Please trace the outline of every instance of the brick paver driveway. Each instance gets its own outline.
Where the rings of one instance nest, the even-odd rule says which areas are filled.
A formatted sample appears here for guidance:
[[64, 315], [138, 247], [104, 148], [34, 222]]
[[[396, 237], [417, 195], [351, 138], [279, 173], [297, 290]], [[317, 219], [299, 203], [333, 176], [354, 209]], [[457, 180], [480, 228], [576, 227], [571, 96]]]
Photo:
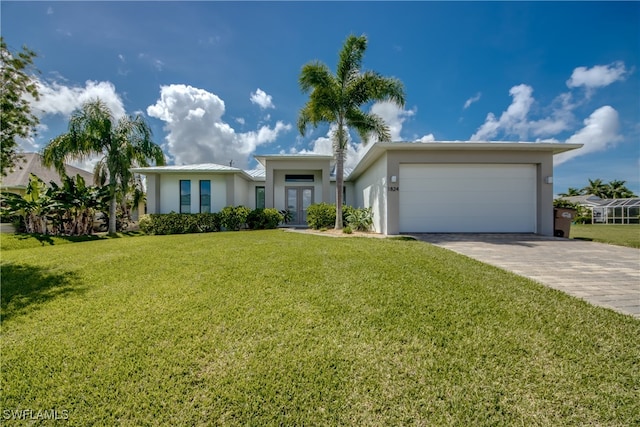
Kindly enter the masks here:
[[583, 299], [595, 305], [606, 307], [640, 319], [640, 249], [630, 248], [578, 240], [556, 238], [527, 234], [411, 234], [417, 239], [452, 250], [478, 260], [535, 280], [545, 285]]

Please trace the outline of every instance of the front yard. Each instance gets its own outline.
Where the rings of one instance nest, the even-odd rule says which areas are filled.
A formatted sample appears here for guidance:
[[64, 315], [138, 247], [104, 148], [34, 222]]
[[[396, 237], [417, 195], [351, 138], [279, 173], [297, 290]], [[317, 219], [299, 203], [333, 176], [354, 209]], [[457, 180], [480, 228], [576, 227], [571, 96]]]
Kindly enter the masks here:
[[636, 224], [571, 224], [570, 238], [579, 239], [631, 247], [640, 248], [640, 225]]
[[439, 248], [415, 241], [361, 238], [343, 239], [274, 231], [131, 237], [11, 250], [10, 239], [3, 238], [2, 257], [1, 412], [5, 425], [24, 424], [14, 414], [56, 410], [71, 425], [583, 425], [632, 425], [640, 422], [640, 346], [640, 321], [578, 300], [520, 277]]

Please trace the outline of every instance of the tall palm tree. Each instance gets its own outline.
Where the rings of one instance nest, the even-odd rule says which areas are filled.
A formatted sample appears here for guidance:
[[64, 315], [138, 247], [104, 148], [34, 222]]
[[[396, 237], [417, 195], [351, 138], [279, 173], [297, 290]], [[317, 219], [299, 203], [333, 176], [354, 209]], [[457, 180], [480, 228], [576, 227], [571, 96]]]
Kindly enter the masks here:
[[622, 180], [611, 180], [605, 187], [607, 192], [608, 198], [628, 198], [635, 197], [634, 193], [625, 186], [626, 181]]
[[601, 179], [588, 179], [589, 183], [590, 184], [582, 189], [583, 194], [591, 194], [598, 197], [603, 198], [607, 198], [606, 186]]
[[97, 99], [84, 103], [81, 108], [73, 113], [70, 119], [68, 132], [53, 139], [45, 148], [43, 154], [44, 165], [54, 165], [61, 175], [64, 175], [64, 164], [67, 159], [82, 159], [96, 155], [103, 155], [101, 162], [106, 165], [110, 201], [109, 206], [109, 233], [113, 235], [116, 231], [116, 212], [117, 202], [116, 195], [119, 188], [125, 188], [131, 181], [131, 168], [137, 166], [149, 166], [151, 160], [157, 165], [164, 165], [165, 159], [161, 148], [151, 140], [151, 129], [140, 115], [123, 117], [116, 121], [111, 111], [103, 101]]
[[581, 190], [577, 188], [571, 187], [569, 187], [566, 193], [560, 193], [559, 196], [564, 197], [578, 196], [582, 194]]
[[326, 65], [318, 61], [311, 62], [303, 66], [299, 79], [299, 84], [303, 93], [310, 93], [308, 101], [299, 113], [297, 124], [300, 133], [303, 137], [309, 124], [316, 128], [319, 123], [327, 123], [335, 126], [332, 132], [333, 151], [336, 162], [336, 216], [335, 229], [341, 229], [343, 225], [342, 216], [342, 195], [344, 163], [348, 140], [349, 128], [355, 129], [362, 142], [366, 144], [371, 135], [375, 135], [380, 142], [390, 142], [390, 131], [382, 118], [372, 113], [362, 112], [361, 107], [374, 101], [390, 101], [401, 107], [405, 104], [404, 86], [398, 79], [384, 77], [373, 71], [361, 71], [362, 60], [367, 46], [367, 37], [350, 35], [346, 40], [339, 55], [336, 74], [334, 76]]

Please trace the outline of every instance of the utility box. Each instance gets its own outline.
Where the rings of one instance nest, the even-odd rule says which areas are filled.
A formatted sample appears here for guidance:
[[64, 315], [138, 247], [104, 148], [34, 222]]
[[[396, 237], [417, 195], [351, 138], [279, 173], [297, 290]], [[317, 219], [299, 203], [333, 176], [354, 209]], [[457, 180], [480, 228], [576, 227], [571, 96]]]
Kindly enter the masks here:
[[570, 233], [570, 229], [572, 221], [576, 214], [576, 210], [568, 208], [554, 208], [554, 237], [560, 237], [569, 238]]

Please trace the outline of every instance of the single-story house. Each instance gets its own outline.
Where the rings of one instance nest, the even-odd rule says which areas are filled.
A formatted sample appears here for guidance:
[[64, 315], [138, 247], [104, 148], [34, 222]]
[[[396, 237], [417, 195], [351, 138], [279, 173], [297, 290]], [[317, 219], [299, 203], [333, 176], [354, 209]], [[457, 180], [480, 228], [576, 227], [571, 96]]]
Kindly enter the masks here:
[[591, 194], [586, 195], [558, 197], [560, 199], [583, 206], [588, 209], [591, 213], [593, 223], [619, 224], [636, 224], [640, 223], [640, 198], [604, 199]]
[[[4, 177], [0, 178], [1, 183], [0, 188], [2, 192], [13, 193], [24, 195], [30, 179], [30, 174], [34, 174], [48, 185], [53, 181], [59, 186], [62, 186], [62, 181], [57, 171], [52, 167], [47, 167], [42, 164], [42, 156], [37, 153], [29, 152], [22, 154], [22, 160], [18, 160], [13, 170]], [[78, 175], [82, 176], [87, 185], [93, 185], [93, 173], [87, 171], [70, 165], [65, 165], [65, 171], [68, 176], [73, 177]]]
[[[353, 169], [345, 172], [344, 203], [357, 207], [370, 207], [373, 212], [373, 231], [383, 234], [453, 232], [515, 233], [534, 233], [553, 236], [553, 155], [579, 148], [580, 144], [505, 142], [441, 142], [419, 143], [395, 142], [372, 144]], [[195, 212], [217, 212], [227, 205], [287, 209], [293, 213], [293, 225], [306, 225], [306, 208], [315, 202], [335, 203], [334, 161], [332, 156], [308, 154], [254, 156], [262, 168], [253, 171], [215, 164], [205, 164], [136, 168], [132, 171], [146, 175], [148, 213]]]

